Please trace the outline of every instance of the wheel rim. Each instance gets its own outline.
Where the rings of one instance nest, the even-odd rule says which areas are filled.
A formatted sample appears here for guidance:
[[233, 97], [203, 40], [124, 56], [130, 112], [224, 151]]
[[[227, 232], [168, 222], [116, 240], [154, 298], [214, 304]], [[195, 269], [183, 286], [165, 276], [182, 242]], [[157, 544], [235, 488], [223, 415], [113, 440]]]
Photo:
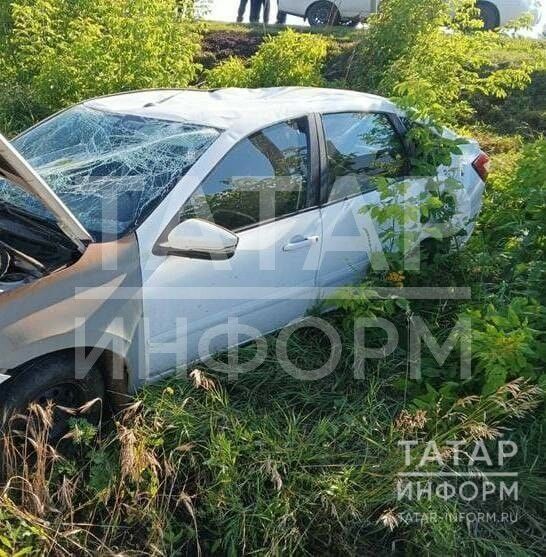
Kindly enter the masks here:
[[310, 18], [310, 24], [320, 26], [325, 26], [330, 24], [335, 20], [334, 13], [334, 9], [325, 5], [319, 7], [315, 9]]

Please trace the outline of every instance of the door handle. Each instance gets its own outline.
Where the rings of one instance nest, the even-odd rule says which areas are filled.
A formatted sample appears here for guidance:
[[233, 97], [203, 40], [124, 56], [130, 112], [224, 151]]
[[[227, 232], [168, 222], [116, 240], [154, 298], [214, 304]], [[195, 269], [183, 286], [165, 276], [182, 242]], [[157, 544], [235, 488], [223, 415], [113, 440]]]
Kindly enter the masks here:
[[298, 236], [294, 236], [290, 241], [290, 242], [283, 247], [283, 251], [293, 251], [311, 246], [319, 242], [319, 236], [312, 236], [308, 237]]

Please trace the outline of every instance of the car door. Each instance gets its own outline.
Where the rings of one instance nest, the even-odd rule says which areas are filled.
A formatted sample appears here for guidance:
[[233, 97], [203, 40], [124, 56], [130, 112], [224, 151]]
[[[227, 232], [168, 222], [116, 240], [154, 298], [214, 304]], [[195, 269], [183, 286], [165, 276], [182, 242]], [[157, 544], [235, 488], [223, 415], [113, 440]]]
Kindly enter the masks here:
[[318, 166], [313, 164], [313, 154], [317, 149], [313, 120], [306, 117], [276, 124], [247, 137], [231, 149], [181, 207], [179, 219], [201, 218], [232, 231], [240, 238], [234, 256], [228, 260], [216, 261], [168, 255], [147, 254], [150, 259], [143, 272], [144, 293], [144, 311], [147, 322], [149, 368], [152, 374], [158, 374], [274, 330], [303, 315], [314, 301], [317, 271], [322, 239], [320, 211], [318, 207]]
[[377, 10], [378, 0], [337, 0], [336, 3], [340, 10], [342, 17], [348, 17], [365, 16], [376, 11]]
[[402, 178], [407, 172], [407, 159], [401, 134], [404, 128], [396, 117], [386, 113], [344, 112], [340, 113], [323, 114], [320, 118], [322, 132], [322, 160], [323, 176], [321, 213], [323, 222], [323, 239], [318, 284], [323, 290], [322, 295], [326, 296], [330, 288], [352, 284], [362, 279], [370, 261], [370, 253], [380, 250], [379, 232], [369, 216], [361, 211], [362, 207], [380, 203], [380, 197], [375, 187], [373, 178], [380, 176], [391, 178]]

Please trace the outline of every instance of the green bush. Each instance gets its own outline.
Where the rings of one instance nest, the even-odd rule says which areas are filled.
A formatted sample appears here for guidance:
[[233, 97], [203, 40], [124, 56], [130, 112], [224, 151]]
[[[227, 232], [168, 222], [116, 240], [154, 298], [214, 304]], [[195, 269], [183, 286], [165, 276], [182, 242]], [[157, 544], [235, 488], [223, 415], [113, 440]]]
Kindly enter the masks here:
[[251, 60], [251, 67], [253, 75], [253, 80], [257, 86], [286, 86], [290, 85], [311, 86], [318, 86], [323, 84], [322, 72], [328, 49], [328, 40], [322, 36], [306, 34], [299, 34], [291, 30], [287, 30], [276, 37], [269, 38], [261, 46], [258, 52]]
[[17, 0], [12, 5], [13, 27], [9, 35], [2, 67], [3, 80], [11, 91], [19, 90], [31, 99], [37, 112], [49, 112], [89, 97], [126, 90], [155, 87], [185, 87], [195, 78], [199, 67], [193, 60], [200, 50], [199, 27], [189, 25], [177, 18], [176, 1], [171, 0]]
[[251, 87], [251, 73], [245, 64], [244, 60], [238, 57], [233, 56], [220, 64], [206, 72], [206, 85], [211, 88], [234, 87]]
[[319, 86], [324, 84], [322, 73], [328, 52], [329, 40], [322, 36], [300, 33], [289, 29], [273, 37], [269, 37], [264, 41], [255, 55], [251, 57], [247, 66], [241, 58], [231, 58], [206, 73], [206, 84], [211, 87], [260, 87], [283, 86]]
[[[474, 114], [469, 99], [477, 94], [504, 98], [510, 90], [523, 88], [530, 83], [531, 66], [524, 63], [517, 67], [494, 68], [492, 53], [502, 40], [496, 33], [480, 31], [481, 23], [475, 19], [476, 12], [472, 2], [465, 0], [456, 0], [451, 4], [442, 0], [419, 0], [409, 3], [404, 0], [384, 0], [377, 16], [371, 20], [369, 32], [357, 49], [350, 80], [351, 86], [364, 90], [375, 91], [416, 107], [423, 113], [445, 122], [456, 123]], [[444, 28], [449, 24], [449, 32]], [[453, 8], [457, 14], [452, 15]]]
[[381, 85], [384, 90], [399, 97], [406, 97], [412, 105], [434, 117], [449, 123], [455, 123], [469, 120], [474, 111], [469, 99], [478, 94], [500, 98], [505, 98], [510, 90], [521, 90], [530, 83], [531, 67], [526, 65], [516, 68], [493, 69], [490, 54], [497, 40], [495, 34], [482, 32], [467, 34], [461, 31], [455, 31], [451, 34], [447, 34], [440, 28], [430, 34], [421, 36], [410, 53], [395, 61]]
[[379, 91], [383, 80], [391, 65], [411, 51], [421, 36], [429, 34], [447, 21], [447, 3], [443, 0], [415, 0], [411, 2], [404, 0], [385, 0], [381, 3], [379, 11], [369, 18], [369, 28], [365, 37], [357, 47], [349, 78], [351, 85], [359, 89], [369, 91]]

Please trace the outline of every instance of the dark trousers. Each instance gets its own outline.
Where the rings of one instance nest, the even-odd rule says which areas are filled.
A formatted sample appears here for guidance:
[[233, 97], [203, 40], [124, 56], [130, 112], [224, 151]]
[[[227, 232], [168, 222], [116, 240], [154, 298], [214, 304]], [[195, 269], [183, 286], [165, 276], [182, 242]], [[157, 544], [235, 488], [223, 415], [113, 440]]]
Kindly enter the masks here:
[[269, 21], [270, 9], [270, 0], [251, 0], [251, 4], [250, 21], [254, 23], [259, 22], [260, 18], [260, 12], [263, 6], [263, 20], [266, 25]]
[[277, 24], [285, 24], [286, 22], [287, 16], [286, 12], [282, 11], [279, 10], [277, 14], [277, 21], [276, 19]]
[[243, 20], [247, 5], [248, 4], [248, 0], [240, 0], [238, 11], [237, 21], [241, 21]]

